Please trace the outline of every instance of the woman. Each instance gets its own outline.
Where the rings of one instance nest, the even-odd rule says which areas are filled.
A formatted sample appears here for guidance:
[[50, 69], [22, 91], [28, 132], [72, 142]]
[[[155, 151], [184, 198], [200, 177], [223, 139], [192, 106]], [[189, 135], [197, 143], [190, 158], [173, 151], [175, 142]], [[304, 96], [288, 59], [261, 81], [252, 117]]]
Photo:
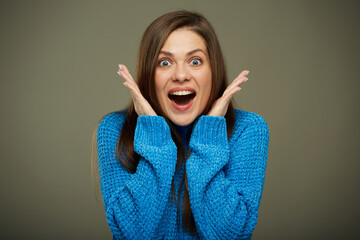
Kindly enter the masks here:
[[131, 92], [132, 102], [126, 110], [108, 114], [101, 121], [97, 129], [97, 140], [101, 189], [108, 223], [115, 239], [250, 239], [257, 220], [258, 212], [264, 181], [269, 137], [267, 124], [262, 117], [254, 113], [234, 109], [231, 103], [232, 96], [241, 89], [239, 85], [247, 80], [248, 71], [243, 71], [228, 87], [223, 57], [215, 32], [207, 20], [200, 14], [184, 11], [179, 11], [166, 14], [158, 18], [147, 28], [141, 41], [136, 72], [137, 81], [134, 81], [125, 65], [119, 65], [118, 73], [124, 80], [124, 84]]

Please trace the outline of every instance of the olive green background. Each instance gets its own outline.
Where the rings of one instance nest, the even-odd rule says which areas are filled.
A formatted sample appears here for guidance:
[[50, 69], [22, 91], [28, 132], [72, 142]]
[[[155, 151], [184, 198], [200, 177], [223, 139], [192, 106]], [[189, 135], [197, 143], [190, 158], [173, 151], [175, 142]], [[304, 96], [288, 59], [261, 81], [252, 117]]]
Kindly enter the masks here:
[[0, 125], [1, 160], [0, 165], [0, 239], [111, 239], [111, 234], [106, 222], [102, 201], [96, 201], [91, 179], [90, 163], [91, 137], [99, 119], [106, 113], [124, 108], [129, 102], [130, 96], [116, 73], [118, 63], [126, 64], [134, 72], [139, 41], [146, 27], [156, 18], [166, 12], [183, 9], [198, 11], [206, 16], [213, 25], [220, 39], [231, 81], [243, 69], [250, 70], [249, 79], [234, 98], [241, 109], [258, 113], [264, 117], [270, 128], [270, 144], [265, 184], [258, 222], [252, 239], [357, 239], [360, 233], [359, 187], [360, 133], [359, 83], [360, 51], [360, 4], [356, 1], [166, 1], [0, 1], [0, 36], [0, 108], [1, 112]]

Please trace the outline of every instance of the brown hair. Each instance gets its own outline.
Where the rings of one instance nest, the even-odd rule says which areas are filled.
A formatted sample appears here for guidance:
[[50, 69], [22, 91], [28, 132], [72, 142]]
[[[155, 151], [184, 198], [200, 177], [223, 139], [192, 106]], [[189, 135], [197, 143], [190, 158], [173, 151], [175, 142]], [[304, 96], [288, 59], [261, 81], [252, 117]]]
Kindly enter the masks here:
[[[158, 115], [164, 117], [170, 127], [173, 140], [177, 147], [178, 152], [177, 159], [177, 171], [191, 154], [185, 154], [183, 144], [181, 138], [177, 132], [174, 124], [165, 116], [156, 96], [155, 87], [155, 81], [154, 77], [159, 53], [169, 35], [174, 31], [181, 28], [186, 28], [200, 35], [204, 40], [207, 48], [212, 74], [212, 90], [207, 104], [201, 115], [207, 114], [216, 100], [220, 98], [227, 86], [227, 78], [224, 60], [218, 40], [214, 30], [209, 22], [200, 14], [187, 11], [176, 11], [162, 15], [150, 24], [146, 30], [141, 41], [138, 56], [136, 70], [136, 78], [138, 86], [142, 94]], [[138, 115], [135, 111], [133, 103], [130, 103], [127, 112], [126, 118], [118, 141], [117, 152], [120, 161], [129, 172], [135, 173], [140, 157], [134, 150], [134, 135]], [[194, 219], [191, 210], [187, 184], [186, 169], [185, 170], [178, 195], [180, 199], [180, 191], [185, 181], [185, 187], [183, 199], [183, 227], [191, 233], [195, 233], [196, 229]], [[234, 123], [234, 109], [231, 102], [225, 115], [227, 126], [227, 135], [230, 136]], [[174, 181], [172, 187], [173, 199], [175, 199]], [[178, 200], [178, 210], [180, 204]]]

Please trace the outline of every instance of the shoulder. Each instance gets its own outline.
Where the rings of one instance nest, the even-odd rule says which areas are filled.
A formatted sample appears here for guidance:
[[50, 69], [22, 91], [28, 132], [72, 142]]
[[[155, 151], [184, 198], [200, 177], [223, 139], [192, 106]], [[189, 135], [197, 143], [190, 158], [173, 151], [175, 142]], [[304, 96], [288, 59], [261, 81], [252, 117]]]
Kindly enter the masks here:
[[235, 109], [234, 111], [235, 115], [235, 125], [240, 125], [244, 126], [250, 124], [267, 124], [264, 118], [260, 115], [256, 113], [242, 110]]
[[98, 127], [98, 133], [101, 131], [112, 130], [116, 130], [121, 131], [121, 129], [125, 121], [126, 117], [126, 111], [119, 111], [115, 112], [112, 112], [105, 115], [100, 121]]
[[235, 121], [234, 126], [232, 132], [232, 137], [230, 138], [236, 138], [248, 131], [250, 130], [258, 132], [260, 134], [267, 134], [268, 136], [269, 129], [267, 123], [264, 118], [260, 115], [256, 113], [242, 110], [235, 109]]

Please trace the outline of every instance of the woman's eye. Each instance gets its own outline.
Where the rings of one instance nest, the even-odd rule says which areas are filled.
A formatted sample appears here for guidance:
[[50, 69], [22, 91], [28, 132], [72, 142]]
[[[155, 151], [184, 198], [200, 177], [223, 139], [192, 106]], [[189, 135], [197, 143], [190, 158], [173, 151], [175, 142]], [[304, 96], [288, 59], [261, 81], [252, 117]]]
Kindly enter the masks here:
[[171, 66], [170, 65], [171, 63], [167, 60], [164, 60], [160, 61], [159, 65], [163, 67]]
[[195, 59], [191, 60], [191, 65], [196, 66], [197, 66], [201, 64], [201, 60], [199, 59]]

